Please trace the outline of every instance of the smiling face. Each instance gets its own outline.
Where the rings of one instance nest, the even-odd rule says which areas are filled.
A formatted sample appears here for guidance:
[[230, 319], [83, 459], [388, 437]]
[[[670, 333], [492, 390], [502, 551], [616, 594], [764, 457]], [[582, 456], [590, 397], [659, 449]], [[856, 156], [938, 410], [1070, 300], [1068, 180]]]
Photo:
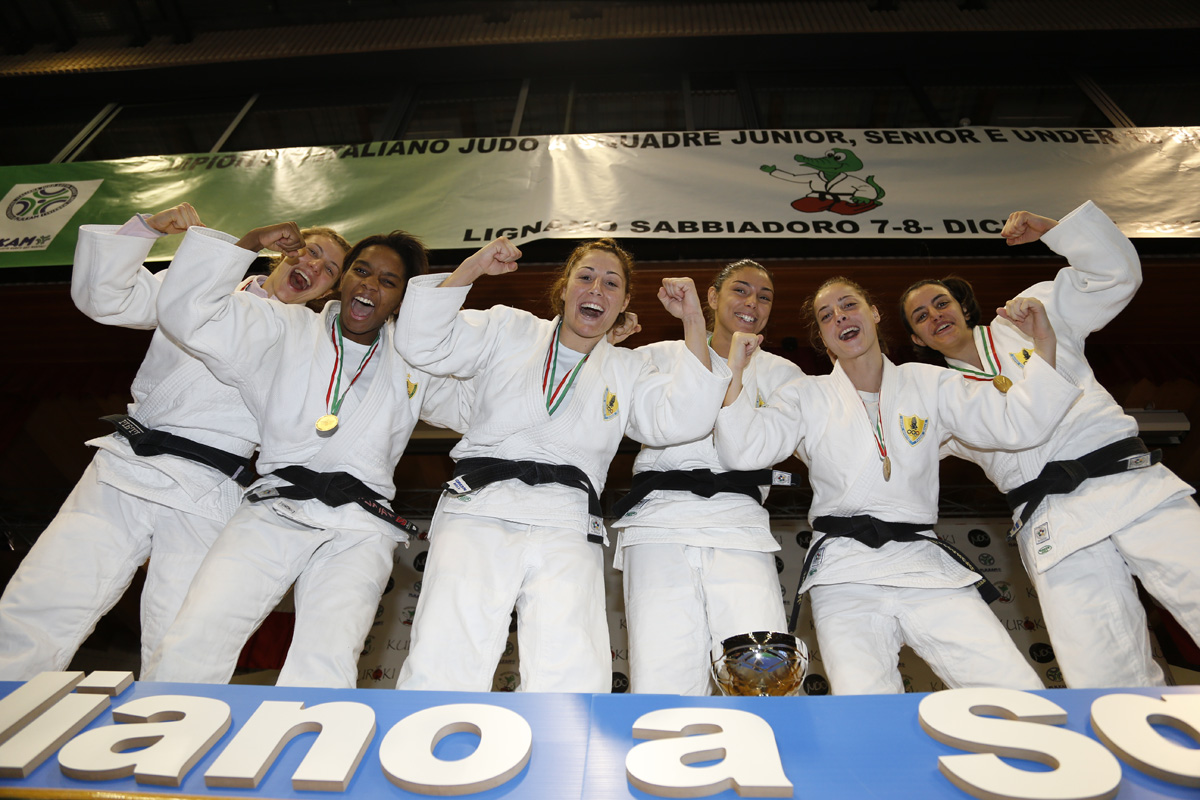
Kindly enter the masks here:
[[928, 283], [911, 290], [904, 300], [903, 311], [914, 342], [953, 357], [964, 350], [974, 352], [972, 330], [961, 305], [951, 294], [948, 288], [938, 283]]
[[767, 324], [774, 298], [773, 283], [768, 275], [755, 267], [745, 267], [730, 274], [719, 288], [710, 287], [708, 291], [708, 303], [713, 312], [714, 322], [714, 340], [718, 332], [727, 337], [738, 331], [756, 334], [761, 332]]
[[303, 303], [321, 297], [333, 289], [341, 274], [346, 251], [330, 237], [321, 234], [305, 235], [305, 246], [297, 259], [283, 259], [264, 282], [264, 290], [282, 302], [290, 304]]
[[603, 250], [589, 250], [580, 257], [572, 267], [560, 295], [563, 304], [562, 345], [577, 352], [589, 352], [614, 324], [617, 317], [626, 307], [629, 301], [625, 271], [621, 262], [614, 254]]
[[881, 318], [875, 306], [869, 305], [860, 293], [853, 287], [840, 282], [830, 284], [819, 291], [813, 300], [813, 310], [822, 341], [832, 357], [839, 360], [855, 358], [870, 352], [878, 352], [877, 324]]
[[380, 329], [399, 307], [403, 296], [405, 284], [405, 265], [400, 255], [390, 247], [383, 245], [372, 245], [363, 249], [348, 267], [342, 281], [340, 322], [344, 336], [360, 344], [371, 344]]

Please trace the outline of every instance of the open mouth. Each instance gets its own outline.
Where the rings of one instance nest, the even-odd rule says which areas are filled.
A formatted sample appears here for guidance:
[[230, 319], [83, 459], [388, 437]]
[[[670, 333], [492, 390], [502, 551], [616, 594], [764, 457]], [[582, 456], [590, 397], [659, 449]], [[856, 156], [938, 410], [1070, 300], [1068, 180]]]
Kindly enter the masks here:
[[305, 291], [311, 287], [312, 282], [308, 275], [301, 269], [296, 268], [288, 276], [287, 284], [295, 291], [300, 292]]
[[839, 341], [848, 341], [858, 336], [860, 332], [860, 327], [851, 326], [841, 331], [838, 335]]
[[949, 330], [953, 327], [953, 322], [946, 322], [936, 327], [934, 331], [934, 335], [939, 335]]
[[367, 297], [361, 296], [356, 296], [350, 301], [348, 311], [350, 316], [354, 319], [359, 320], [363, 320], [371, 316], [375, 309], [375, 303]]
[[579, 311], [580, 315], [589, 320], [596, 320], [603, 316], [604, 312], [603, 308], [597, 304], [589, 302], [585, 302], [579, 306]]
[[735, 318], [744, 324], [751, 326], [755, 325], [757, 322], [757, 317], [741, 313], [738, 313], [734, 313]]

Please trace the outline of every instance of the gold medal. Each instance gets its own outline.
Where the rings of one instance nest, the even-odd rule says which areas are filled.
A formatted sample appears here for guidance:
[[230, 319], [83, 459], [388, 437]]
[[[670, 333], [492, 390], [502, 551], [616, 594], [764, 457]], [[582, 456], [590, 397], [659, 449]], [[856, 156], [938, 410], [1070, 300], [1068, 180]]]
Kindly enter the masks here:
[[882, 461], [882, 470], [885, 481], [890, 481], [891, 471], [892, 471], [891, 466], [890, 457], [885, 456]]
[[999, 374], [992, 378], [992, 383], [997, 390], [1002, 393], [1007, 393], [1013, 384], [1012, 380], [1006, 376]]
[[317, 435], [324, 437], [332, 435], [336, 430], [338, 426], [338, 417], [334, 414], [326, 414], [319, 418], [315, 424]]

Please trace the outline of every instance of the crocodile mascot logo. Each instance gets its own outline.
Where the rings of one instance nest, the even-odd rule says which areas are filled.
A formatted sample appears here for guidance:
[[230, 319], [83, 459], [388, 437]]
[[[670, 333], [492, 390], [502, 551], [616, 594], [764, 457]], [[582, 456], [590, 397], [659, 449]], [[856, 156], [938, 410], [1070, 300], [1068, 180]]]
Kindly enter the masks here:
[[869, 211], [881, 205], [885, 192], [874, 180], [874, 174], [862, 179], [848, 174], [861, 170], [864, 164], [850, 149], [832, 148], [822, 157], [812, 157], [796, 154], [794, 160], [810, 170], [793, 173], [785, 171], [773, 165], [762, 165], [760, 169], [773, 177], [791, 182], [808, 185], [809, 191], [807, 195], [792, 202], [791, 206], [799, 212], [812, 213], [827, 211], [843, 215], [853, 215]]

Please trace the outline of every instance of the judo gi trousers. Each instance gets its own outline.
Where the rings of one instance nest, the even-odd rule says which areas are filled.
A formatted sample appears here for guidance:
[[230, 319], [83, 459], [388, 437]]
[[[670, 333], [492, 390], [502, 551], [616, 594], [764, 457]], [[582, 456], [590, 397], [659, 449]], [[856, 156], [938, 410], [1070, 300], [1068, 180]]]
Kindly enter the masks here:
[[311, 528], [276, 514], [268, 503], [241, 505], [204, 560], [177, 618], [148, 666], [144, 680], [225, 684], [231, 678], [242, 647], [294, 582], [295, 630], [277, 685], [354, 689], [357, 681], [357, 661], [391, 571], [395, 541], [377, 531]]
[[1200, 509], [1190, 496], [1158, 506], [1115, 534], [1069, 555], [1041, 574], [1031, 567], [1023, 545], [1020, 552], [1036, 590], [1058, 663], [1070, 688], [1108, 688], [1164, 685], [1161, 667], [1153, 660], [1146, 616], [1132, 576], [1138, 576], [1149, 593], [1165, 607], [1196, 642], [1200, 642]]
[[[137, 569], [152, 554], [141, 599], [142, 665], [146, 664], [181, 607], [189, 585], [224, 523], [145, 500], [102, 482], [98, 459], [115, 457], [98, 452], [56, 516], [25, 557], [0, 599], [0, 680], [29, 680], [43, 671], [65, 670], [79, 647], [128, 588]], [[155, 478], [161, 474], [147, 468], [149, 474]]]
[[632, 692], [705, 696], [712, 693], [711, 662], [713, 649], [729, 636], [756, 631], [786, 631], [786, 624], [774, 553], [672, 544], [641, 543], [626, 547], [623, 556], [624, 587]]
[[907, 643], [950, 688], [996, 687], [1032, 690], [1045, 688], [1035, 671], [1024, 659], [1003, 626], [974, 588], [906, 588], [854, 583], [816, 585], [809, 590], [820, 653], [833, 692], [838, 695], [903, 693], [905, 689], [897, 666], [900, 647]]
[[448, 691], [491, 691], [495, 672], [507, 639], [512, 609], [517, 608], [520, 691], [606, 693], [612, 689], [612, 656], [605, 610], [601, 545], [587, 541], [584, 531], [524, 524], [495, 518], [445, 513], [436, 520], [413, 625], [409, 654], [400, 672], [397, 688]]

